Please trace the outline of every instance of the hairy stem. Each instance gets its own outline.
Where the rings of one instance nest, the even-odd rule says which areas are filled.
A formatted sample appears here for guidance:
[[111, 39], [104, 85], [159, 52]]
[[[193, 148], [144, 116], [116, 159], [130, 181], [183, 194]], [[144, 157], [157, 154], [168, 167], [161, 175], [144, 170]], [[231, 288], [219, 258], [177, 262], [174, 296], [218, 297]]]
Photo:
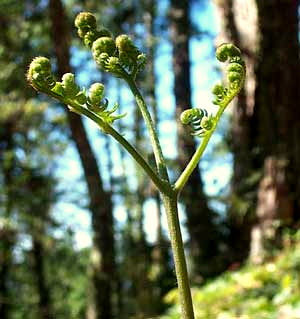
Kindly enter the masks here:
[[141, 112], [146, 124], [148, 130], [150, 135], [150, 138], [153, 149], [155, 159], [159, 175], [165, 181], [169, 182], [169, 179], [166, 165], [158, 138], [153, 121], [142, 96], [133, 80], [129, 78], [130, 79], [126, 79], [127, 82], [136, 100], [138, 106]]
[[171, 243], [174, 261], [177, 280], [179, 294], [182, 314], [182, 319], [194, 319], [194, 314], [191, 293], [189, 282], [188, 274], [181, 233], [179, 220], [178, 215], [177, 201], [177, 197], [176, 193], [171, 195], [163, 195], [162, 197], [167, 216], [167, 220]]
[[161, 192], [166, 192], [170, 187], [168, 184], [164, 183], [145, 160], [139, 152], [121, 135], [111, 126], [103, 121], [94, 113], [78, 104], [77, 104], [70, 100], [71, 101], [65, 101], [65, 104], [70, 105], [73, 109], [86, 116], [98, 124], [100, 128], [102, 128], [106, 133], [111, 135], [115, 140], [121, 144], [136, 161], [143, 169], [157, 187]]
[[179, 194], [182, 189], [188, 180], [190, 176], [194, 170], [197, 166], [200, 159], [205, 150], [208, 143], [216, 128], [221, 116], [223, 113], [226, 107], [229, 104], [230, 100], [226, 105], [222, 105], [219, 109], [217, 113], [215, 118], [215, 122], [213, 127], [205, 136], [202, 140], [199, 146], [188, 164], [176, 182], [174, 188], [175, 192]]

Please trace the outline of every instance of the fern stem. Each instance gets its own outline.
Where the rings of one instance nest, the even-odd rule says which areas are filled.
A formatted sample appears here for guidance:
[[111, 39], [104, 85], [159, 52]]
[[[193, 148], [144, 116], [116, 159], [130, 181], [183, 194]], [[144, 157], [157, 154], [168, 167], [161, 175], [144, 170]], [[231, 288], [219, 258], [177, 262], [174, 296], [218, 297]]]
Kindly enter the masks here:
[[148, 110], [145, 102], [134, 81], [130, 78], [126, 79], [126, 80], [136, 100], [138, 106], [141, 112], [146, 124], [146, 126], [149, 132], [150, 136], [151, 143], [153, 148], [154, 155], [158, 171], [160, 177], [167, 182], [169, 182], [169, 179], [166, 164], [158, 138], [153, 121], [150, 114]]
[[71, 106], [73, 109], [86, 116], [98, 124], [100, 128], [104, 130], [108, 134], [110, 135], [125, 148], [128, 152], [137, 162], [143, 169], [157, 187], [162, 193], [168, 192], [170, 188], [168, 184], [164, 183], [161, 179], [138, 151], [121, 135], [111, 126], [103, 121], [95, 114], [89, 110], [74, 102], [75, 101], [65, 101], [66, 104]]
[[189, 281], [185, 256], [178, 215], [178, 210], [177, 206], [178, 198], [175, 193], [170, 196], [163, 195], [162, 197], [164, 206], [166, 211], [168, 228], [170, 236], [176, 274], [181, 308], [182, 319], [194, 319], [194, 315], [193, 306]]

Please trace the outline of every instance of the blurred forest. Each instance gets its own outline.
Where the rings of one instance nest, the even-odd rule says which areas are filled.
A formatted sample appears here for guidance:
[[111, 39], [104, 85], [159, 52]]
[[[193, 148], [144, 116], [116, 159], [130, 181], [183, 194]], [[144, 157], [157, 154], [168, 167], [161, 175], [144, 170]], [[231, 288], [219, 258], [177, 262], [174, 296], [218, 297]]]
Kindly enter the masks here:
[[143, 92], [155, 121], [169, 165], [171, 179], [175, 179], [188, 163], [198, 143], [178, 121], [180, 113], [191, 106], [213, 108], [208, 90], [223, 73], [214, 59], [215, 47], [224, 42], [232, 42], [240, 48], [247, 64], [247, 76], [244, 89], [228, 110], [198, 168], [192, 175], [181, 196], [180, 211], [197, 318], [237, 318], [300, 319], [300, 249], [299, 245], [300, 207], [300, 117], [299, 0], [139, 0], [94, 1], [90, 0], [0, 0], [0, 305], [0, 319], [107, 319], [180, 318], [177, 302], [176, 282], [164, 213], [159, 195], [153, 186], [128, 155], [92, 124], [48, 97], [37, 93], [27, 84], [25, 76], [29, 64], [35, 56], [45, 56], [52, 59], [57, 77], [67, 72], [74, 72], [82, 85], [87, 87], [96, 80], [106, 84], [107, 94], [112, 102], [119, 101], [121, 113], [127, 112], [127, 116], [119, 122], [118, 129], [140, 149], [153, 162], [144, 123], [125, 84], [97, 70], [90, 53], [81, 44], [74, 28], [74, 18], [80, 11], [89, 11], [96, 15], [98, 22], [116, 34], [128, 33], [148, 58], [147, 66], [137, 81]]

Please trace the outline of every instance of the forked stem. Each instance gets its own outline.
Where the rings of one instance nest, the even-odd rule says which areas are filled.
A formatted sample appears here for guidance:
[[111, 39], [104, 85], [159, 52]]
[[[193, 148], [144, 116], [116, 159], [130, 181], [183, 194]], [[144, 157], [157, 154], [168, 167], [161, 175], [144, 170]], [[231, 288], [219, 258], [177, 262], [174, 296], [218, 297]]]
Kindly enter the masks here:
[[176, 274], [182, 314], [182, 319], [194, 319], [194, 315], [193, 306], [185, 256], [179, 220], [178, 213], [178, 201], [177, 192], [173, 189], [169, 180], [166, 163], [164, 158], [159, 140], [150, 114], [144, 100], [137, 87], [133, 79], [129, 79], [127, 82], [134, 96], [139, 107], [148, 129], [158, 171], [161, 180], [169, 186], [166, 192], [161, 192], [163, 202], [166, 213], [169, 233], [174, 260]]
[[[202, 141], [189, 163], [173, 187], [169, 180], [167, 168], [155, 127], [143, 97], [138, 89], [134, 80], [137, 72], [145, 64], [145, 56], [134, 45], [129, 37], [125, 35], [121, 35], [114, 41], [106, 29], [97, 30], [95, 17], [87, 12], [82, 12], [77, 16], [75, 24], [86, 45], [91, 48], [96, 61], [104, 70], [124, 79], [129, 86], [135, 98], [148, 130], [157, 168], [157, 173], [130, 143], [111, 126], [114, 120], [121, 118], [122, 116], [110, 116], [115, 110], [106, 111], [107, 103], [102, 103], [104, 86], [98, 82], [92, 85], [87, 96], [75, 82], [74, 75], [69, 72], [62, 77], [62, 82], [56, 82], [51, 72], [50, 60], [43, 57], [37, 57], [32, 62], [27, 73], [27, 79], [36, 90], [43, 92], [59, 100], [70, 107], [71, 111], [85, 115], [98, 124], [101, 129], [119, 142], [133, 157], [148, 175], [160, 192], [166, 212], [169, 232], [173, 254], [182, 314], [182, 319], [194, 319], [194, 313], [190, 287], [178, 213], [178, 196], [198, 163], [217, 125], [224, 110], [229, 103], [240, 90], [245, 78], [245, 64], [241, 57], [240, 49], [231, 44], [223, 44], [217, 49], [216, 56], [222, 62], [229, 60], [228, 73], [229, 88], [217, 84], [213, 89], [213, 93], [216, 97], [215, 104], [219, 105], [219, 111], [213, 119], [213, 126], [209, 125], [212, 118], [203, 118], [203, 112], [191, 110], [184, 114], [184, 124], [195, 124], [197, 130], [201, 129], [205, 133]], [[131, 60], [134, 68], [131, 74], [126, 71]], [[196, 113], [196, 121], [193, 120]]]
[[113, 127], [106, 123], [94, 113], [71, 100], [69, 101], [65, 101], [65, 104], [71, 106], [73, 110], [75, 110], [91, 119], [93, 121], [98, 124], [101, 129], [105, 130], [107, 134], [111, 135], [114, 139], [122, 145], [141, 167], [149, 177], [159, 190], [161, 193], [167, 192], [170, 188], [170, 186], [162, 181], [157, 174], [138, 151], [121, 135], [116, 131]]

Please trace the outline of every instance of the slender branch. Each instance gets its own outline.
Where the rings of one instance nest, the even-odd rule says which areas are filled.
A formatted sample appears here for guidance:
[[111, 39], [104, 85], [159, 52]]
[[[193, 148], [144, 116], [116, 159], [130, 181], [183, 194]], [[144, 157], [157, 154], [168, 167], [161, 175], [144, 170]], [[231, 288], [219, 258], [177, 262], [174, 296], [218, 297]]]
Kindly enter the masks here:
[[196, 151], [188, 164], [177, 180], [174, 186], [174, 191], [179, 194], [182, 189], [185, 185], [190, 176], [194, 170], [196, 168], [201, 157], [204, 152], [209, 141], [216, 128], [221, 116], [223, 113], [226, 107], [229, 103], [231, 101], [228, 101], [228, 103], [222, 105], [219, 109], [216, 115], [214, 125], [210, 131], [208, 131], [206, 135], [205, 135]]
[[169, 188], [167, 184], [162, 181], [161, 179], [151, 167], [145, 160], [141, 154], [121, 135], [111, 126], [107, 123], [106, 123], [99, 117], [94, 113], [71, 100], [67, 99], [64, 103], [68, 105], [73, 109], [77, 111], [81, 114], [83, 114], [98, 124], [100, 128], [104, 130], [108, 134], [112, 136], [116, 141], [120, 143], [145, 171], [146, 173], [161, 192], [167, 192]]
[[138, 163], [144, 170], [153, 182], [162, 193], [169, 192], [170, 186], [161, 179], [157, 174], [145, 160], [139, 152], [125, 139], [112, 127], [110, 125], [107, 131], [111, 136], [121, 144], [124, 146], [124, 147], [130, 154]]
[[153, 149], [155, 159], [159, 175], [162, 178], [169, 183], [169, 178], [165, 161], [155, 128], [155, 127], [150, 114], [148, 110], [145, 102], [135, 83], [131, 78], [127, 78], [126, 81], [130, 88], [136, 100], [138, 107], [139, 107], [146, 124], [148, 130], [150, 135], [150, 138]]
[[[213, 119], [213, 127], [207, 131], [201, 143], [189, 163], [176, 182], [174, 188], [174, 192], [180, 193], [193, 171], [196, 167], [211, 137], [214, 132], [222, 114], [227, 106], [240, 91], [243, 86], [245, 80], [246, 72], [245, 62], [242, 59], [240, 50], [232, 44], [224, 43], [217, 48], [216, 53], [217, 59], [221, 62], [229, 61], [226, 74], [228, 82], [228, 87], [225, 87], [221, 84], [217, 84], [213, 87], [212, 92], [215, 96], [214, 104], [219, 105], [219, 109], [216, 115]], [[187, 118], [187, 119], [189, 123], [189, 118]]]

